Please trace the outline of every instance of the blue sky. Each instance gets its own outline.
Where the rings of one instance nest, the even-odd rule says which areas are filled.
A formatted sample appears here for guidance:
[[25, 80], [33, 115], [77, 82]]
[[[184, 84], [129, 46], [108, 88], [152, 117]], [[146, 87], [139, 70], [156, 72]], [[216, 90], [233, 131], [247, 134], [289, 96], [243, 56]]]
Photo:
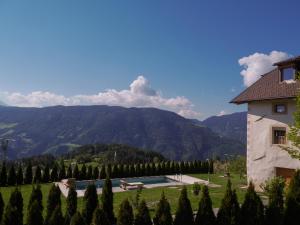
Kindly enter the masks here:
[[[178, 112], [188, 117], [205, 118], [223, 111], [227, 113], [245, 110], [245, 106], [237, 106], [227, 103], [245, 87], [243, 77], [240, 73], [244, 68], [239, 65], [239, 59], [258, 53], [269, 55], [274, 50], [284, 52], [285, 56], [299, 54], [299, 1], [254, 0], [250, 1], [219, 0], [199, 1], [194, 0], [186, 1], [169, 0], [85, 1], [66, 0], [38, 1], [18, 1], [9, 0], [0, 2], [0, 98], [8, 104], [23, 106], [41, 106], [57, 104], [120, 104], [126, 106], [154, 106]], [[251, 57], [244, 65], [251, 65]]]

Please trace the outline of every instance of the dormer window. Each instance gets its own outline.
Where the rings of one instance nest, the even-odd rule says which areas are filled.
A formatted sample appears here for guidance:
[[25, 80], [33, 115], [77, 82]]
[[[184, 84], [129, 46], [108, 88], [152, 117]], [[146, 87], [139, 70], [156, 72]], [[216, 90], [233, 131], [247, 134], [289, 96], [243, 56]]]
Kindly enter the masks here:
[[287, 68], [282, 68], [281, 71], [281, 82], [285, 81], [294, 80], [295, 78], [295, 69], [292, 67], [285, 67]]

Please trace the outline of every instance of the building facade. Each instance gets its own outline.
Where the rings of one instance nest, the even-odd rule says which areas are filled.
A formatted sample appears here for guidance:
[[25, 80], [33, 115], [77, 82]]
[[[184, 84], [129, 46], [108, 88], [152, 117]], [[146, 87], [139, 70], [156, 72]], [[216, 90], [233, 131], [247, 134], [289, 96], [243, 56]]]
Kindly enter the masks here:
[[248, 104], [247, 125], [247, 172], [248, 182], [252, 181], [258, 191], [260, 190], [267, 180], [275, 176], [280, 176], [289, 181], [296, 169], [300, 168], [300, 161], [291, 158], [287, 152], [282, 149], [282, 146], [289, 146], [290, 144], [287, 138], [289, 127], [294, 122], [293, 114], [296, 109], [296, 97], [299, 93], [300, 89], [300, 82], [296, 74], [300, 69], [300, 57], [296, 57], [285, 61], [279, 62], [275, 64], [276, 68], [268, 73], [261, 76], [262, 77], [230, 102], [238, 104]]

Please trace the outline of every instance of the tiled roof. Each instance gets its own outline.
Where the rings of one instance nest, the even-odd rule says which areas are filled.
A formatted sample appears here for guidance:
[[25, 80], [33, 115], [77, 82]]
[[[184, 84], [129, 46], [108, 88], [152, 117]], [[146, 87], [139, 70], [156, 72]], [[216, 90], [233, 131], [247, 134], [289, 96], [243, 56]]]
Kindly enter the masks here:
[[290, 82], [280, 82], [280, 71], [278, 68], [264, 75], [257, 81], [245, 90], [231, 101], [230, 103], [241, 104], [253, 101], [269, 100], [273, 99], [296, 98], [297, 94], [300, 89], [300, 84], [299, 80], [294, 81]]

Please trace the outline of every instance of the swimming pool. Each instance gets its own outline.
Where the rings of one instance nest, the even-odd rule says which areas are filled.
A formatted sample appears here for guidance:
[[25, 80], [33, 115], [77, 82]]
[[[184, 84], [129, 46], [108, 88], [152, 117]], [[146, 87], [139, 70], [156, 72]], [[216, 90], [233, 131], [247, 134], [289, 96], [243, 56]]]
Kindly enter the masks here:
[[[129, 183], [141, 182], [142, 183], [145, 185], [158, 184], [174, 183], [179, 182], [163, 176], [158, 176], [156, 177], [144, 177], [128, 178], [124, 178], [112, 179], [112, 187], [119, 187], [121, 182], [120, 181], [120, 180], [124, 180]], [[95, 180], [93, 181], [77, 181], [75, 182], [76, 188], [76, 190], [85, 190], [90, 183], [94, 183], [95, 184], [97, 188], [102, 188], [104, 181], [105, 180]]]

